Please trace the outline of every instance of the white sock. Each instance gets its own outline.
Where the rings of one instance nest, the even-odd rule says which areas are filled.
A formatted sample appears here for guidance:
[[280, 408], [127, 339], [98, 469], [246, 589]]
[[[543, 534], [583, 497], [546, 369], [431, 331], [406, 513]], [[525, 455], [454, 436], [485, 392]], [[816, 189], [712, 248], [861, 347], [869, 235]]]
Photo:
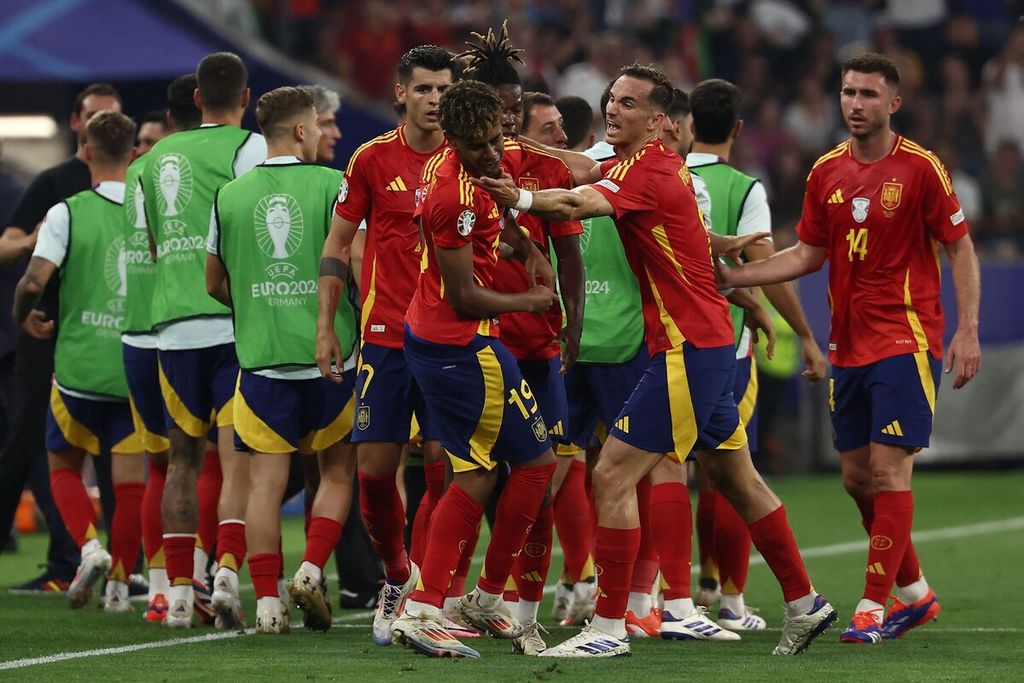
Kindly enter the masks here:
[[650, 593], [644, 593], [630, 592], [628, 597], [627, 610], [632, 611], [637, 617], [642, 618], [646, 617], [651, 612], [652, 604], [652, 599]]
[[734, 613], [737, 617], [744, 617], [746, 610], [744, 597], [742, 593], [739, 594], [722, 594], [720, 601], [720, 609], [727, 609]]
[[266, 596], [257, 599], [257, 611], [267, 610], [275, 612], [281, 611], [282, 607], [281, 602], [278, 596]]
[[911, 604], [923, 599], [927, 596], [929, 589], [926, 579], [923, 576], [916, 581], [903, 587], [896, 586], [897, 599], [906, 604]]
[[201, 583], [205, 583], [206, 571], [209, 555], [197, 545], [194, 550], [194, 563], [193, 578]]
[[441, 619], [441, 610], [432, 605], [412, 600], [407, 600], [404, 608], [403, 613], [411, 617], [417, 618], [422, 617], [428, 618]]
[[873, 613], [877, 621], [881, 624], [884, 614], [884, 606], [874, 601], [863, 598], [859, 601], [854, 613], [866, 611]]
[[159, 568], [150, 568], [148, 573], [150, 586], [149, 593], [149, 600], [159, 594], [163, 594], [166, 598], [170, 587], [166, 569], [167, 568], [161, 567]]
[[595, 615], [591, 622], [591, 626], [604, 633], [620, 640], [625, 640], [627, 636], [624, 619], [613, 619], [602, 617]]
[[787, 614], [792, 617], [805, 615], [813, 609], [815, 600], [817, 596], [816, 592], [812, 591], [804, 596], [795, 600], [787, 602]]
[[232, 569], [225, 567], [219, 567], [215, 575], [215, 579], [227, 580], [232, 590], [236, 595], [239, 591], [239, 581], [237, 573]]
[[308, 561], [303, 561], [300, 566], [300, 570], [305, 570], [312, 575], [314, 579], [318, 581], [322, 579], [323, 574], [321, 568], [312, 563]]
[[684, 618], [689, 616], [696, 611], [692, 598], [684, 598], [682, 599], [674, 599], [666, 600], [664, 604], [664, 611], [669, 613], [676, 618]]
[[456, 610], [456, 604], [460, 597], [445, 597], [443, 604], [443, 610], [446, 614], [450, 613], [454, 613]]
[[116, 597], [127, 601], [129, 595], [128, 588], [128, 584], [120, 581], [108, 580], [104, 592], [106, 598]]
[[518, 606], [518, 619], [522, 625], [523, 624], [537, 621], [540, 602], [538, 601], [529, 601], [520, 599]]
[[194, 595], [192, 585], [188, 584], [178, 585], [169, 587], [169, 594], [168, 599], [171, 604], [178, 600], [184, 600], [191, 607], [194, 599]]
[[98, 540], [99, 539], [89, 539], [81, 548], [81, 558], [84, 559], [88, 555], [98, 550], [102, 549], [102, 547]]
[[478, 596], [478, 603], [481, 607], [488, 608], [492, 608], [498, 605], [502, 599], [502, 593], [492, 594], [485, 591], [478, 586], [476, 589]]

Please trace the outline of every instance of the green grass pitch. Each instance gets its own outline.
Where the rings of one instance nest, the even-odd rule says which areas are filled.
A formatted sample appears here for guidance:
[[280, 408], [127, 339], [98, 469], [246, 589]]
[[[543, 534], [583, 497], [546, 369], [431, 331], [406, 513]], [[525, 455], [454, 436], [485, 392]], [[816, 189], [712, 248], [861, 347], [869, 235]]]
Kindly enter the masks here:
[[[919, 473], [915, 479], [916, 512], [915, 531], [922, 565], [944, 608], [940, 620], [914, 631], [904, 639], [875, 646], [842, 645], [838, 641], [839, 628], [848, 621], [862, 586], [866, 541], [854, 508], [843, 492], [837, 476], [783, 478], [771, 482], [784, 501], [816, 588], [830, 599], [840, 613], [839, 623], [803, 656], [794, 658], [771, 657], [783, 611], [778, 587], [767, 568], [755, 558], [745, 594], [769, 621], [769, 632], [745, 635], [740, 643], [634, 641], [633, 657], [609, 660], [555, 661], [512, 655], [510, 643], [481, 638], [472, 642], [484, 655], [479, 661], [431, 660], [398, 647], [378, 648], [371, 643], [368, 612], [335, 612], [336, 624], [328, 634], [297, 629], [282, 637], [221, 634], [203, 626], [182, 634], [143, 622], [139, 602], [134, 614], [108, 615], [94, 608], [73, 612], [61, 596], [16, 596], [0, 590], [0, 678], [14, 680], [227, 680], [472, 681], [611, 681], [668, 680], [965, 681], [1021, 680], [1020, 654], [1024, 649], [1024, 602], [1021, 598], [1024, 557], [1024, 473]], [[0, 556], [0, 585], [6, 587], [32, 578], [45, 551], [45, 535], [23, 536], [18, 554]], [[284, 544], [289, 572], [296, 568], [301, 552], [301, 522], [288, 520]], [[549, 625], [549, 644], [570, 636], [574, 631]], [[250, 615], [254, 607], [251, 590], [245, 597]], [[557, 574], [560, 558], [554, 558], [551, 574]], [[542, 608], [542, 618], [550, 612], [549, 600]]]

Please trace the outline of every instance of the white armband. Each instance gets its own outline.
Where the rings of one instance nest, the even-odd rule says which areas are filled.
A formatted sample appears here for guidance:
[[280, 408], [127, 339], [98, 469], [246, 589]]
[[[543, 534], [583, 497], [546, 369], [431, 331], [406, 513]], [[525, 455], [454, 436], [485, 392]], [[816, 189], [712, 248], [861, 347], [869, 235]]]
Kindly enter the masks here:
[[527, 212], [532, 207], [533, 201], [533, 193], [527, 190], [520, 188], [518, 198], [513, 208], [521, 212]]

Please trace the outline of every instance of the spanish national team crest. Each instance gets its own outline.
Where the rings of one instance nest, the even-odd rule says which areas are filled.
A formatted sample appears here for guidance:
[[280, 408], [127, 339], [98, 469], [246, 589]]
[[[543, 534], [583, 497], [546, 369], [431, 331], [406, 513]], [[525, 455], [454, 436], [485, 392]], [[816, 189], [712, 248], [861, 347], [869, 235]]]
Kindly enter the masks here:
[[471, 234], [475, 224], [475, 215], [472, 210], [466, 209], [459, 216], [456, 227], [459, 234], [464, 237], [467, 237]]
[[863, 223], [867, 218], [870, 205], [870, 199], [863, 197], [852, 198], [851, 205], [852, 216], [856, 222]]
[[538, 417], [536, 421], [533, 424], [533, 432], [538, 442], [543, 442], [547, 440], [548, 436], [548, 432], [542, 417]]
[[535, 178], [524, 176], [520, 176], [519, 181], [520, 187], [524, 190], [531, 192], [536, 192], [540, 190], [539, 181]]
[[900, 204], [902, 192], [902, 184], [893, 181], [889, 181], [882, 184], [880, 203], [882, 207], [889, 212], [894, 211]]
[[366, 405], [358, 406], [356, 421], [357, 427], [361, 430], [366, 430], [370, 423], [370, 407]]

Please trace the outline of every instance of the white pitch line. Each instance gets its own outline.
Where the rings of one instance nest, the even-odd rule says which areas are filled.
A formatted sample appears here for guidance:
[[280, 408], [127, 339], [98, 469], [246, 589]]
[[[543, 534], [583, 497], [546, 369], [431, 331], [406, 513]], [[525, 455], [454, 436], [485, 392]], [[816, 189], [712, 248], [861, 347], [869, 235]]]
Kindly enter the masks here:
[[[0, 662], [0, 671], [9, 670], [90, 657], [124, 654], [151, 649], [237, 638], [254, 633], [253, 628], [243, 632], [219, 632], [183, 638], [176, 638], [107, 648], [61, 653], [39, 657]], [[1024, 529], [1024, 516], [975, 524], [948, 527], [920, 532], [913, 535], [913, 540], [916, 544], [999, 533], [1007, 531]], [[809, 558], [833, 556], [865, 551], [867, 544], [865, 540], [814, 547], [801, 551], [802, 557]], [[1004, 633], [1009, 634], [1024, 633], [1024, 629], [1014, 628], [933, 628], [934, 632], [959, 633]], [[333, 624], [341, 624], [367, 618], [373, 615], [373, 611], [363, 611], [334, 618]], [[765, 560], [759, 555], [753, 555], [750, 561], [752, 565], [763, 565]], [[351, 624], [342, 627], [366, 628], [364, 624]], [[553, 593], [555, 586], [546, 586], [545, 594]]]

